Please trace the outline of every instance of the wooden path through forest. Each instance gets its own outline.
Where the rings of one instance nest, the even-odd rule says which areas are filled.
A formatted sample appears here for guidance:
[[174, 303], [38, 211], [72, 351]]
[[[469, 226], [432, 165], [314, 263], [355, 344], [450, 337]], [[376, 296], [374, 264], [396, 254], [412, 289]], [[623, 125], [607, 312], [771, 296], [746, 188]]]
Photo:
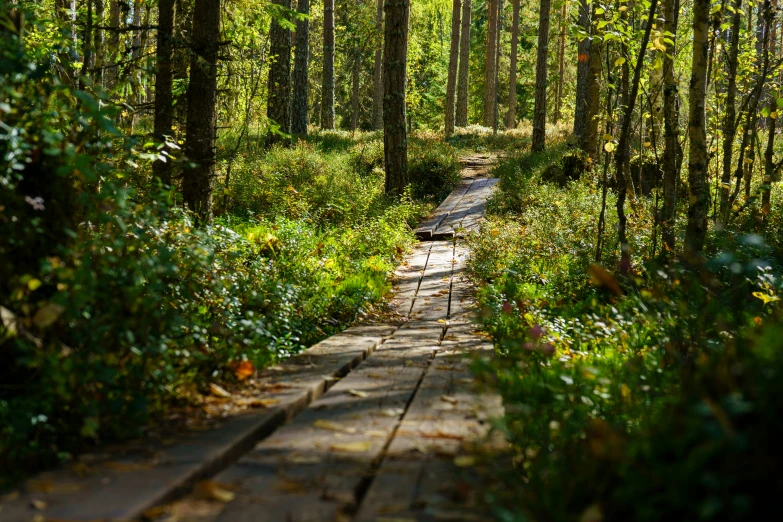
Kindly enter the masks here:
[[355, 326], [252, 378], [253, 396], [242, 398], [265, 407], [219, 420], [210, 430], [192, 432], [155, 448], [100, 456], [59, 471], [43, 474], [30, 481], [21, 491], [0, 501], [0, 518], [3, 522], [162, 520], [174, 522], [339, 521], [490, 520], [481, 500], [482, 486], [492, 469], [480, 454], [504, 444], [489, 432], [489, 419], [502, 413], [500, 397], [481, 388], [470, 371], [471, 357], [492, 355], [492, 344], [473, 324], [473, 294], [463, 270], [468, 252], [461, 238], [465, 232], [476, 229], [496, 180], [485, 177], [491, 157], [470, 158], [462, 183], [416, 231], [421, 241], [396, 272], [393, 306], [401, 319], [393, 324]]

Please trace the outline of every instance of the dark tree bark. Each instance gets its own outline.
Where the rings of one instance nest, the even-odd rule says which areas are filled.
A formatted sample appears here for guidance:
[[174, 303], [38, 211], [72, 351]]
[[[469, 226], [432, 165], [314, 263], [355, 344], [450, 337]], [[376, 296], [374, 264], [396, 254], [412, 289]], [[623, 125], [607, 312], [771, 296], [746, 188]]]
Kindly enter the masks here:
[[[598, 133], [599, 127], [598, 116], [600, 108], [600, 82], [602, 65], [601, 57], [603, 42], [594, 34], [590, 40], [587, 58], [587, 72], [585, 80], [585, 89], [584, 128], [581, 135], [580, 148], [596, 161], [599, 157], [598, 144]], [[595, 20], [596, 16], [597, 3], [593, 1], [591, 19]]]
[[408, 36], [410, 5], [409, 0], [385, 0], [385, 13], [384, 66], [383, 76], [384, 80], [384, 145], [385, 167], [385, 189], [387, 194], [402, 195], [408, 183], [406, 107]]
[[100, 27], [104, 27], [104, 0], [94, 0], [95, 22], [96, 26], [93, 31], [93, 54], [94, 52], [93, 67], [94, 72], [92, 79], [95, 87], [102, 85], [103, 77], [104, 49], [104, 32]]
[[455, 95], [457, 78], [459, 55], [460, 30], [461, 24], [461, 0], [453, 0], [450, 52], [445, 108], [445, 136], [448, 137], [454, 132], [455, 120]]
[[557, 124], [561, 117], [563, 93], [564, 89], [565, 59], [567, 20], [567, 8], [568, 4], [564, 0], [561, 12], [559, 45], [558, 62], [558, 83], [556, 93], [556, 98], [554, 118], [554, 123]]
[[193, 12], [193, 23], [191, 39], [191, 50], [190, 79], [187, 92], [186, 157], [196, 165], [185, 173], [183, 184], [183, 201], [196, 215], [198, 224], [210, 223], [212, 216], [212, 188], [215, 164], [215, 139], [217, 88], [217, 63], [219, 43], [220, 0], [195, 0]]
[[[154, 115], [154, 137], [159, 142], [164, 142], [166, 136], [171, 134], [173, 121], [172, 92], [173, 81], [172, 66], [172, 58], [175, 18], [175, 8], [176, 0], [159, 0], [158, 5], [159, 15], [157, 36]], [[172, 167], [170, 161], [155, 161], [153, 165], [153, 175], [161, 180], [164, 185], [170, 186], [172, 182]]]
[[707, 213], [709, 206], [709, 198], [707, 180], [707, 166], [708, 158], [706, 128], [706, 113], [705, 109], [708, 59], [708, 40], [710, 0], [693, 0], [693, 54], [691, 76], [689, 87], [689, 121], [688, 125], [689, 139], [689, 205], [685, 244], [686, 253], [691, 257], [699, 255], [703, 248], [707, 229]]
[[[774, 160], [775, 139], [777, 118], [769, 118], [768, 133], [767, 142], [764, 154], [764, 174], [762, 182], [762, 196], [761, 213], [764, 218], [765, 225], [768, 222], [767, 217], [771, 210], [771, 185], [775, 178], [776, 166]], [[777, 12], [778, 0], [766, 0], [763, 7], [763, 11], [767, 26], [771, 32], [768, 48], [766, 53], [768, 53], [767, 62], [776, 55], [776, 44], [777, 36], [775, 14]], [[778, 111], [777, 103], [774, 96], [770, 96], [769, 103], [769, 107], [770, 113]]]
[[664, 179], [663, 184], [664, 198], [661, 224], [664, 248], [663, 253], [666, 258], [675, 250], [675, 243], [674, 224], [676, 208], [676, 188], [679, 177], [680, 158], [682, 154], [679, 138], [679, 115], [678, 92], [677, 84], [674, 75], [674, 66], [673, 57], [676, 47], [680, 0], [664, 0], [663, 8], [664, 24], [664, 31], [671, 33], [674, 44], [669, 52], [663, 57], [663, 75], [664, 137], [665, 145], [662, 162]]
[[[308, 122], [308, 89], [309, 43], [309, 19], [297, 21], [295, 56], [294, 61], [294, 74], [293, 103], [291, 133], [295, 135], [306, 135]], [[305, 15], [309, 15], [309, 0], [298, 0], [297, 5], [298, 12]]]
[[[383, 65], [382, 61], [383, 55], [383, 48], [379, 41], [375, 52], [374, 71], [373, 113], [372, 128], [380, 131], [383, 127]], [[377, 0], [376, 27], [376, 32], [381, 41], [383, 38], [383, 16], [384, 18], [383, 8], [384, 0]]]
[[120, 10], [118, 0], [109, 0], [109, 25], [113, 30], [109, 32], [108, 43], [108, 61], [107, 68], [104, 74], [105, 81], [105, 85], [108, 89], [112, 89], [115, 85], [118, 75], [118, 68], [117, 64], [119, 55], [120, 43], [120, 35], [119, 31], [120, 25]]
[[516, 128], [517, 117], [516, 116], [517, 92], [517, 70], [518, 48], [519, 25], [520, 9], [520, 0], [512, 0], [513, 9], [512, 20], [512, 34], [510, 56], [509, 100], [508, 105], [508, 111], [506, 119], [506, 128], [511, 129]]
[[726, 75], [727, 79], [723, 127], [723, 167], [721, 179], [719, 217], [717, 221], [724, 224], [728, 218], [728, 209], [731, 181], [733, 150], [736, 133], [735, 121], [736, 117], [737, 74], [739, 47], [739, 37], [741, 17], [742, 0], [734, 0], [734, 12], [732, 18], [730, 39], [726, 59]]
[[[291, 31], [280, 24], [277, 20], [273, 20], [270, 29], [270, 65], [268, 83], [268, 96], [267, 115], [269, 120], [278, 126], [279, 132], [270, 131], [267, 137], [267, 145], [287, 140], [279, 133], [290, 134], [291, 128], [291, 58], [292, 36]], [[291, 0], [273, 0], [273, 3], [291, 10]]]
[[617, 201], [616, 206], [618, 217], [618, 233], [621, 250], [621, 271], [625, 272], [630, 269], [630, 252], [626, 234], [627, 220], [624, 207], [627, 194], [627, 180], [626, 169], [630, 154], [630, 140], [631, 120], [638, 93], [642, 67], [647, 46], [655, 19], [657, 0], [652, 0], [648, 18], [634, 70], [634, 75], [630, 87], [630, 92], [623, 109], [622, 127], [615, 156], [615, 173], [617, 181]]
[[495, 118], [495, 107], [497, 100], [497, 96], [496, 73], [495, 69], [496, 65], [498, 22], [498, 6], [499, 0], [488, 0], [488, 22], [486, 51], [484, 102], [483, 107], [484, 111], [483, 118], [484, 127], [493, 127]]
[[335, 33], [334, 0], [324, 0], [323, 41], [323, 75], [322, 86], [321, 127], [332, 131], [335, 127], [335, 74], [334, 70], [335, 48]]
[[546, 126], [546, 113], [547, 73], [549, 41], [549, 33], [551, 0], [541, 0], [540, 4], [536, 69], [535, 102], [532, 141], [532, 151], [541, 151], [545, 150]]
[[354, 54], [352, 76], [352, 110], [351, 129], [354, 133], [358, 127], [359, 122], [360, 102], [360, 79], [361, 57], [361, 49], [357, 48], [354, 50]]
[[[587, 111], [589, 64], [589, 59], [591, 47], [591, 39], [589, 36], [582, 39], [578, 45], [577, 79], [574, 118], [574, 136], [585, 152], [590, 152], [583, 147], [585, 133], [587, 129], [588, 118], [587, 117]], [[586, 0], [580, 0], [579, 11], [578, 24], [584, 32], [591, 36], [592, 28], [590, 13], [590, 7]]]
[[92, 65], [93, 53], [92, 45], [93, 43], [92, 35], [93, 27], [93, 0], [87, 0], [87, 14], [84, 34], [82, 42], [83, 50], [83, 57], [81, 73], [79, 81], [79, 90], [85, 90], [85, 80], [87, 77], [88, 71]]
[[472, 6], [472, 0], [463, 0], [461, 22], [460, 53], [458, 73], [457, 104], [456, 109], [455, 122], [457, 127], [466, 127], [468, 122], [469, 71], [470, 49], [471, 16]]

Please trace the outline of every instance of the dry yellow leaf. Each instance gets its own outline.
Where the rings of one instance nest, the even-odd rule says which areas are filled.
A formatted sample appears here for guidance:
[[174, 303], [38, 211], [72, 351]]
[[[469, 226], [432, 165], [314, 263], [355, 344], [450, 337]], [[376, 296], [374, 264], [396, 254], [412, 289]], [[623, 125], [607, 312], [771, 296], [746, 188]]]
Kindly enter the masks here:
[[277, 399], [244, 398], [243, 398], [239, 398], [233, 402], [238, 406], [254, 408], [266, 408], [278, 404], [280, 401]]
[[235, 494], [224, 486], [214, 481], [203, 481], [198, 483], [194, 491], [197, 497], [211, 500], [215, 500], [224, 503], [230, 502], [235, 498]]
[[333, 444], [329, 447], [333, 450], [338, 451], [356, 453], [362, 453], [367, 452], [370, 448], [372, 444], [370, 441], [358, 441], [360, 442], [340, 443]]
[[45, 501], [37, 499], [33, 499], [32, 501], [31, 499], [31, 507], [36, 510], [42, 511], [46, 509], [47, 509], [48, 505]]
[[313, 426], [317, 428], [339, 432], [349, 434], [353, 434], [357, 433], [357, 429], [354, 427], [350, 427], [344, 426], [336, 422], [327, 420], [320, 419], [314, 422]]
[[369, 396], [369, 393], [362, 391], [361, 391], [353, 389], [347, 391], [347, 393], [355, 397], [361, 398], [365, 398]]
[[454, 459], [454, 464], [459, 467], [463, 468], [475, 466], [476, 462], [475, 457], [468, 455], [462, 455], [464, 456], [459, 456]]
[[224, 398], [231, 398], [232, 394], [220, 386], [210, 382], [209, 387], [210, 391], [214, 396]]

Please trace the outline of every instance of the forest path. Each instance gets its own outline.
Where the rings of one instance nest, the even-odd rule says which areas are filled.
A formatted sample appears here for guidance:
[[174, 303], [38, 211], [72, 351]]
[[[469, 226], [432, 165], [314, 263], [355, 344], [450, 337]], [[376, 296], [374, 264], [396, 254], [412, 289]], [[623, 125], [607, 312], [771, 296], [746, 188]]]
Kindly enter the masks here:
[[481, 500], [482, 486], [494, 470], [480, 456], [505, 444], [490, 432], [488, 419], [502, 415], [501, 397], [482, 389], [470, 370], [471, 358], [492, 356], [493, 345], [473, 321], [473, 289], [463, 271], [468, 253], [463, 234], [476, 230], [496, 180], [486, 177], [492, 156], [472, 157], [464, 161], [463, 181], [424, 224], [432, 240], [419, 242], [396, 271], [392, 304], [399, 317], [388, 324], [355, 326], [249, 379], [250, 393], [224, 398], [228, 402], [244, 401], [262, 407], [221, 419], [207, 430], [199, 430], [150, 450], [92, 459], [87, 466], [40, 475], [22, 494], [0, 503], [0, 519], [10, 522], [36, 520], [109, 521], [142, 519], [174, 522], [490, 520]]

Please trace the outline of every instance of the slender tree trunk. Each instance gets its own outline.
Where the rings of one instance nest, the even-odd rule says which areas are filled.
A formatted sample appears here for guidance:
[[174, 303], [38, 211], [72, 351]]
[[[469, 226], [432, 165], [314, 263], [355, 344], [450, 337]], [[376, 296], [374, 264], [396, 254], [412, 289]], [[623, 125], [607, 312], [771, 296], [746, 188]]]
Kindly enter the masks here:
[[[159, 12], [156, 51], [156, 62], [154, 116], [154, 136], [157, 141], [164, 142], [167, 135], [171, 135], [173, 122], [172, 91], [173, 82], [172, 65], [172, 58], [175, 18], [175, 8], [176, 0], [159, 0], [158, 5]], [[171, 186], [172, 180], [172, 163], [168, 161], [157, 161], [153, 163], [153, 175], [161, 180], [164, 185]]]
[[88, 72], [92, 64], [92, 47], [93, 41], [92, 37], [93, 25], [93, 0], [87, 0], [87, 15], [82, 45], [83, 45], [83, 55], [82, 68], [79, 83], [79, 90], [85, 90], [85, 80], [88, 76]]
[[651, 0], [650, 9], [635, 68], [633, 79], [630, 86], [630, 92], [623, 108], [622, 129], [618, 140], [617, 151], [615, 155], [615, 173], [617, 181], [617, 201], [616, 206], [618, 217], [618, 233], [621, 252], [620, 272], [627, 272], [630, 268], [630, 251], [626, 233], [627, 225], [627, 218], [624, 207], [627, 194], [627, 182], [626, 167], [628, 163], [630, 154], [630, 140], [631, 120], [638, 93], [642, 67], [644, 63], [644, 58], [655, 18], [657, 0]]
[[[380, 41], [375, 51], [374, 74], [373, 111], [372, 129], [380, 131], [383, 127], [383, 65], [382, 61], [383, 55], [383, 49]], [[377, 0], [376, 27], [376, 32], [381, 42], [383, 38], [383, 21], [384, 15], [383, 8], [384, 0]]]
[[354, 50], [354, 54], [352, 76], [352, 114], [351, 127], [352, 133], [356, 131], [359, 123], [360, 101], [360, 78], [361, 56], [361, 52], [358, 48]]
[[[308, 122], [308, 100], [309, 80], [308, 76], [309, 56], [309, 18], [297, 22], [295, 55], [294, 60], [294, 83], [291, 134], [296, 135], [306, 135]], [[310, 15], [309, 0], [298, 0], [297, 5], [298, 12], [305, 15]]]
[[322, 86], [321, 127], [332, 131], [335, 127], [335, 74], [334, 70], [335, 50], [335, 33], [334, 0], [324, 0], [323, 41], [323, 75]]
[[731, 181], [733, 149], [736, 133], [735, 121], [736, 117], [737, 72], [739, 48], [739, 37], [741, 17], [742, 0], [734, 0], [734, 12], [732, 17], [730, 38], [727, 55], [726, 72], [727, 80], [723, 127], [723, 167], [721, 181], [719, 216], [717, 222], [725, 224], [728, 217], [728, 209]]
[[495, 99], [493, 105], [493, 133], [497, 135], [499, 124], [499, 74], [500, 66], [501, 44], [501, 36], [502, 20], [501, 22], [502, 6], [503, 0], [498, 0], [497, 26], [495, 52], [495, 65], [494, 69], [495, 77], [494, 81], [495, 91]]
[[[270, 65], [268, 83], [268, 95], [267, 116], [270, 121], [277, 125], [280, 133], [290, 134], [291, 130], [291, 58], [292, 36], [291, 31], [273, 19], [270, 31]], [[267, 145], [287, 140], [277, 132], [271, 131], [267, 136]], [[291, 0], [273, 0], [274, 3], [288, 9], [292, 6]]]
[[670, 48], [670, 52], [665, 54], [663, 60], [663, 74], [664, 136], [665, 146], [662, 160], [664, 175], [664, 192], [663, 213], [661, 222], [664, 247], [663, 252], [666, 258], [675, 250], [675, 239], [674, 226], [676, 207], [676, 187], [679, 176], [679, 163], [677, 159], [681, 154], [679, 139], [679, 124], [678, 89], [674, 74], [674, 63], [673, 58], [676, 47], [679, 14], [680, 0], [664, 0], [663, 9], [663, 15], [665, 20], [664, 31], [672, 34], [671, 38], [674, 43]]
[[468, 125], [468, 107], [469, 85], [470, 40], [471, 22], [472, 0], [463, 0], [461, 22], [460, 52], [458, 76], [457, 103], [455, 121], [457, 127], [464, 127]]
[[705, 110], [708, 60], [708, 40], [710, 0], [693, 0], [693, 53], [691, 77], [689, 88], [689, 170], [688, 174], [690, 199], [685, 242], [686, 253], [691, 257], [699, 255], [705, 243], [707, 227], [707, 213], [709, 206], [709, 197], [707, 179], [708, 156], [706, 130], [706, 114]]
[[564, 1], [562, 6], [560, 30], [559, 65], [558, 84], [556, 94], [556, 102], [554, 118], [554, 123], [557, 124], [562, 116], [562, 103], [564, 88], [565, 59], [567, 20], [567, 2]]
[[[764, 175], [762, 185], [762, 194], [761, 213], [764, 218], [765, 226], [768, 220], [767, 217], [770, 213], [771, 209], [771, 185], [775, 178], [774, 150], [777, 118], [769, 118], [768, 134], [764, 157]], [[767, 21], [767, 26], [771, 32], [767, 53], [770, 57], [775, 57], [776, 53], [776, 43], [777, 35], [775, 15], [778, 5], [778, 0], [766, 0], [763, 7], [764, 11], [764, 16]], [[775, 96], [770, 96], [769, 103], [769, 109], [771, 113], [778, 111]], [[771, 59], [767, 57], [767, 62]]]
[[186, 173], [183, 182], [183, 201], [196, 214], [199, 225], [212, 220], [212, 188], [215, 164], [216, 105], [217, 99], [217, 61], [219, 45], [220, 13], [220, 0], [195, 0], [193, 11], [193, 24], [191, 38], [192, 46], [191, 50], [190, 79], [187, 92], [186, 156], [197, 165]]
[[[592, 155], [596, 153], [585, 148], [585, 135], [588, 125], [587, 109], [588, 103], [588, 88], [590, 72], [590, 64], [589, 60], [592, 40], [589, 36], [579, 42], [578, 46], [577, 77], [576, 94], [574, 116], [574, 127], [573, 134], [583, 151], [587, 152]], [[590, 6], [586, 0], [580, 0], [578, 24], [586, 34], [592, 35], [593, 31], [590, 13]]]
[[410, 7], [409, 0], [385, 0], [385, 7], [384, 69], [383, 73], [384, 83], [384, 145], [385, 167], [385, 189], [387, 194], [402, 195], [408, 183], [406, 112], [408, 34]]
[[[580, 148], [592, 158], [596, 160], [601, 156], [598, 148], [598, 138], [599, 124], [598, 117], [600, 109], [600, 79], [602, 70], [601, 57], [603, 42], [594, 34], [590, 39], [587, 57], [587, 71], [585, 79], [585, 103], [583, 115], [584, 125], [581, 135]], [[596, 19], [597, 2], [592, 2], [592, 19]]]
[[496, 76], [495, 67], [496, 65], [498, 21], [498, 6], [499, 0], [488, 0], [488, 23], [486, 47], [485, 80], [483, 115], [483, 122], [485, 127], [493, 127], [494, 121], [496, 98]]
[[120, 24], [120, 10], [118, 0], [110, 0], [109, 5], [109, 26], [113, 29], [109, 32], [108, 43], [108, 65], [104, 75], [105, 81], [105, 86], [110, 90], [114, 88], [118, 75], [118, 61], [120, 45], [120, 36], [119, 32]]
[[538, 45], [536, 67], [535, 102], [532, 141], [532, 151], [541, 151], [545, 150], [546, 126], [546, 111], [547, 75], [549, 40], [549, 33], [551, 0], [541, 0], [539, 7]]
[[508, 111], [506, 121], [506, 128], [511, 129], [516, 128], [517, 122], [516, 110], [517, 100], [517, 71], [519, 28], [520, 10], [520, 0], [512, 0], [513, 9], [512, 28], [512, 34], [510, 56], [509, 100], [508, 105]]
[[450, 55], [447, 84], [445, 108], [446, 112], [445, 117], [445, 136], [448, 137], [454, 132], [455, 120], [455, 95], [458, 69], [461, 16], [461, 0], [453, 0]]

